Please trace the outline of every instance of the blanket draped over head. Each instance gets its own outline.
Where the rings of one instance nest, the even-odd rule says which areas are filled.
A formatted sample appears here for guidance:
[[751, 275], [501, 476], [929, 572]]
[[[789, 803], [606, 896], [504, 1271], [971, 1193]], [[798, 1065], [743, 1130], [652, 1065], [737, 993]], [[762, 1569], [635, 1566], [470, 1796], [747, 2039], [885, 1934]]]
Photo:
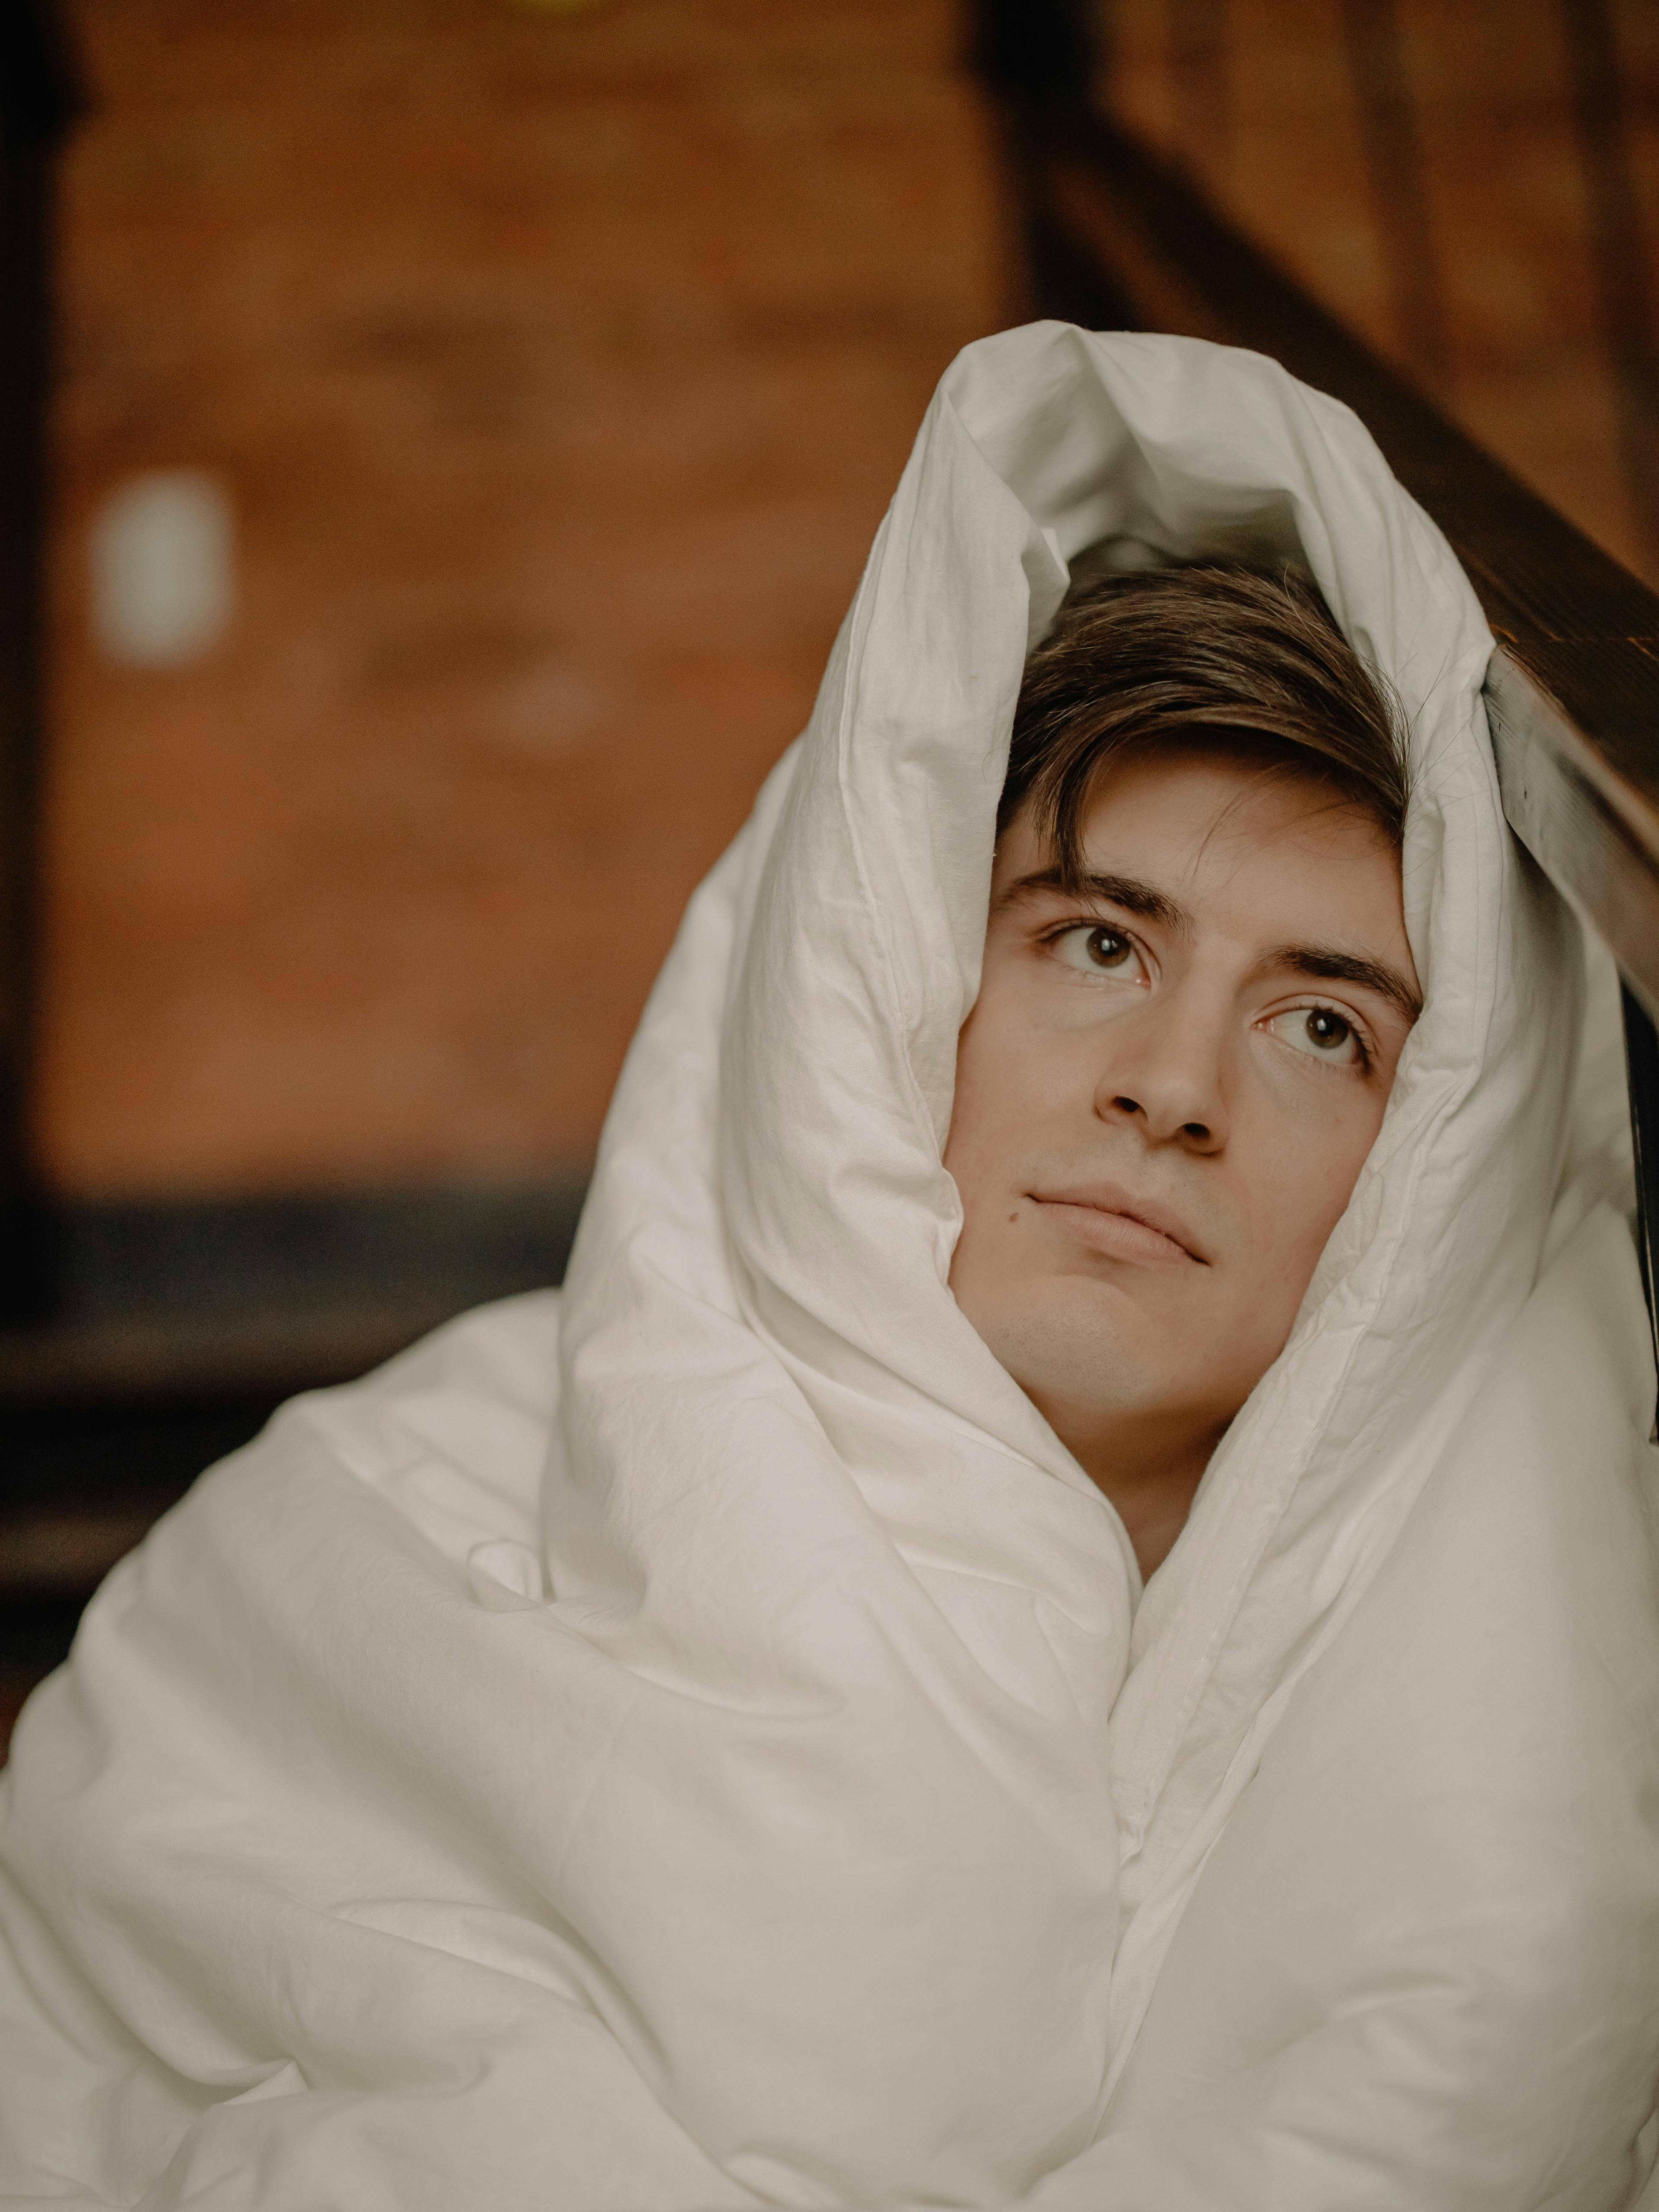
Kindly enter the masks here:
[[[1644, 2186], [1659, 2045], [1659, 1594], [1648, 1503], [1654, 1375], [1627, 1223], [1628, 1152], [1598, 959], [1504, 825], [1480, 700], [1491, 641], [1462, 571], [1348, 411], [1248, 353], [1042, 324], [969, 347], [939, 387], [833, 654], [811, 726], [691, 905], [621, 1078], [567, 1286], [465, 1317], [359, 1385], [300, 1400], [206, 1480], [111, 1577], [19, 1726], [0, 1826], [0, 2184], [9, 2202], [240, 2212], [716, 2212], [716, 2208], [1028, 2204], [1044, 2212], [1608, 2212]], [[946, 1286], [961, 1209], [943, 1164], [957, 1031], [976, 994], [1000, 786], [1022, 666], [1082, 550], [1115, 539], [1138, 559], [1247, 554], [1301, 564], [1410, 715], [1416, 783], [1403, 855], [1407, 922], [1426, 997], [1375, 1147], [1279, 1358], [1225, 1437], [1177, 1546], [1145, 1592], [1117, 1517], [968, 1325]]]

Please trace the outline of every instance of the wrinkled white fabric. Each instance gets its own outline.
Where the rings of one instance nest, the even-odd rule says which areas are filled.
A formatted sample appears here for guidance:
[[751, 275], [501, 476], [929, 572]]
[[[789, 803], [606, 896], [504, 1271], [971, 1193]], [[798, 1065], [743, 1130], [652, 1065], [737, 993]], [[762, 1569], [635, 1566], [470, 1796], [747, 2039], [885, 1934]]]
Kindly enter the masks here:
[[[197, 1490], [112, 1577], [19, 1728], [0, 1826], [0, 2178], [12, 2201], [271, 2212], [556, 2205], [562, 2212], [694, 2212], [751, 2205], [968, 2207], [1026, 2201], [1047, 2212], [1614, 2212], [1642, 2185], [1659, 2050], [1659, 1571], [1650, 1517], [1652, 1364], [1621, 1196], [1619, 1115], [1577, 927], [1504, 827], [1480, 698], [1491, 641], [1458, 566], [1350, 415], [1253, 355], [1042, 324], [969, 348], [940, 386], [834, 653], [811, 724], [690, 909], [620, 1081], [566, 1289], [469, 1316], [358, 1386], [299, 1401]], [[1182, 1537], [1145, 1593], [1116, 1517], [965, 1322], [945, 1284], [960, 1210], [942, 1164], [957, 1032], [976, 993], [998, 793], [1020, 671], [1081, 549], [1115, 536], [1166, 554], [1272, 550], [1307, 563], [1351, 639], [1396, 685], [1413, 721], [1416, 783], [1404, 858], [1408, 931], [1427, 995], [1375, 1148], [1285, 1350], [1218, 1450]]]

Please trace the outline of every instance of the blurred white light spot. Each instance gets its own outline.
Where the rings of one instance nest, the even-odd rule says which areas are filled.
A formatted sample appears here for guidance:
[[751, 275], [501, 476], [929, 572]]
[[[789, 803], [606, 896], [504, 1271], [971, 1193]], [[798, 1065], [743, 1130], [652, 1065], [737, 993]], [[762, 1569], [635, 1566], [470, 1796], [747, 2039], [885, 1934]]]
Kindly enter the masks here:
[[228, 493], [218, 479], [202, 470], [151, 471], [128, 479], [108, 495], [94, 520], [91, 533], [92, 623], [97, 641], [111, 659], [151, 667], [173, 665], [196, 659], [216, 645], [228, 624], [234, 604], [234, 519]]

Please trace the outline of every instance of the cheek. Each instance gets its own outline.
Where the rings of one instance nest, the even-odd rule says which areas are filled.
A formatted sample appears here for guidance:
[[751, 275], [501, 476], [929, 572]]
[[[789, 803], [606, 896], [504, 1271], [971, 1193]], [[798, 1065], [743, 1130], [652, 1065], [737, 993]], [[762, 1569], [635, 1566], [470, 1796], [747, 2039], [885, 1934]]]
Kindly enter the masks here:
[[[1006, 1137], [1028, 1121], [1034, 1105], [1033, 1061], [1016, 996], [998, 990], [989, 976], [959, 1038], [952, 1114], [945, 1153], [945, 1164], [961, 1182], [1006, 1150]], [[971, 1194], [963, 1188], [965, 1204]]]
[[1295, 1278], [1297, 1303], [1345, 1208], [1381, 1125], [1384, 1101], [1368, 1090], [1348, 1101], [1302, 1114], [1266, 1115], [1249, 1146], [1255, 1165], [1235, 1183], [1254, 1194], [1249, 1206], [1255, 1248], [1288, 1290]]

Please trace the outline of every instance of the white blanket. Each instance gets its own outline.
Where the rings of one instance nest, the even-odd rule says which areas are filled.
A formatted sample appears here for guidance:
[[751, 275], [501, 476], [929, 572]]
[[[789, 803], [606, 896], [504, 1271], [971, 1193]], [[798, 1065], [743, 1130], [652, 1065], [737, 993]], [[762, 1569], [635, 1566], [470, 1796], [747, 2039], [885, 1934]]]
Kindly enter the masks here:
[[[1076, 2212], [1613, 2212], [1641, 2185], [1659, 2054], [1659, 1555], [1650, 1523], [1652, 1363], [1626, 1225], [1617, 1077], [1577, 927], [1504, 828], [1480, 701], [1490, 640], [1457, 564], [1350, 415], [1255, 356], [1042, 325], [970, 347], [941, 385], [836, 647], [811, 727], [690, 909], [621, 1079], [567, 1288], [469, 1316], [358, 1386], [299, 1401], [172, 1512], [91, 1606], [71, 1660], [25, 1710], [0, 1815], [0, 2185], [15, 2202], [227, 2212], [703, 2212], [738, 2206], [1032, 2206]], [[1408, 930], [1427, 996], [1374, 1151], [1284, 1352], [1217, 1453], [1186, 1531], [1145, 1594], [1117, 1518], [965, 1322], [945, 1285], [959, 1206], [941, 1164], [957, 1030], [975, 994], [998, 791], [1020, 669], [1079, 549], [1114, 533], [1170, 553], [1243, 548], [1300, 557], [1413, 715], [1417, 781], [1404, 860]]]

